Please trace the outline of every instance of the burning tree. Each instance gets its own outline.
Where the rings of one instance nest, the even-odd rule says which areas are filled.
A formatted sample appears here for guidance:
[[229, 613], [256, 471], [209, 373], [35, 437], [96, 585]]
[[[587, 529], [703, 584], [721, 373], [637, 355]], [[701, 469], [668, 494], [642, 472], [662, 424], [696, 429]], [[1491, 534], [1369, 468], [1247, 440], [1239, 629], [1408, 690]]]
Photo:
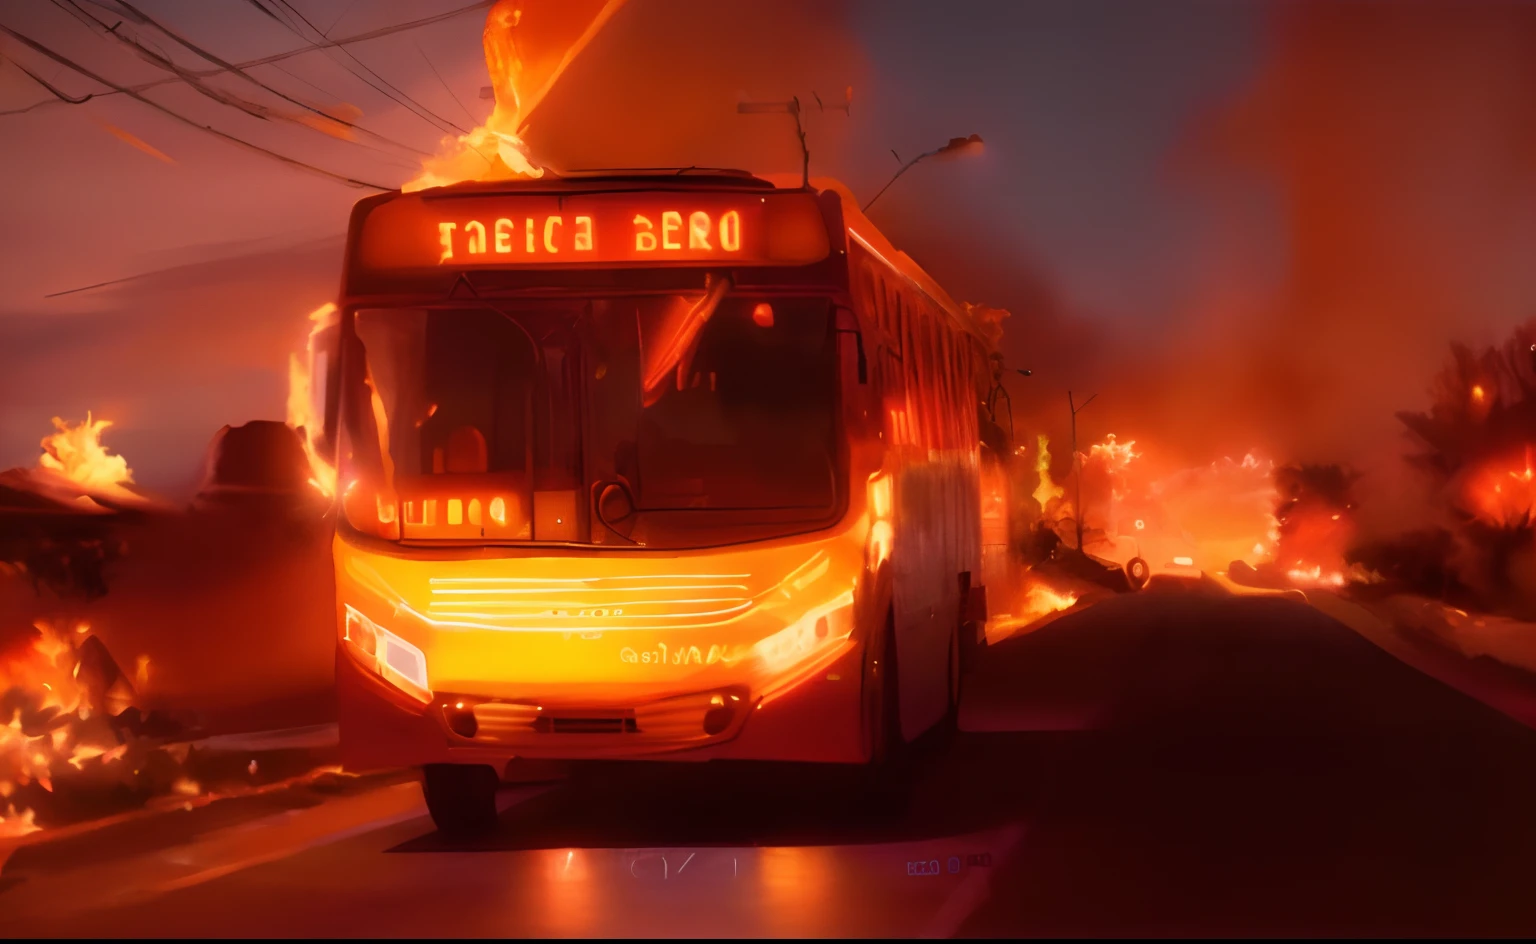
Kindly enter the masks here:
[[1536, 438], [1536, 320], [1517, 328], [1508, 341], [1476, 353], [1465, 345], [1452, 344], [1450, 360], [1431, 384], [1432, 404], [1427, 412], [1397, 414], [1419, 447], [1407, 460], [1428, 475], [1439, 503], [1451, 516], [1456, 538], [1451, 569], [1489, 606], [1536, 613], [1536, 501], [1532, 456]]
[[1356, 509], [1352, 490], [1360, 475], [1337, 464], [1323, 465], [1291, 465], [1278, 468], [1274, 474], [1276, 497], [1275, 519], [1277, 523], [1276, 557], [1294, 583], [1319, 582], [1340, 585], [1344, 584], [1343, 562], [1354, 536], [1352, 513]]

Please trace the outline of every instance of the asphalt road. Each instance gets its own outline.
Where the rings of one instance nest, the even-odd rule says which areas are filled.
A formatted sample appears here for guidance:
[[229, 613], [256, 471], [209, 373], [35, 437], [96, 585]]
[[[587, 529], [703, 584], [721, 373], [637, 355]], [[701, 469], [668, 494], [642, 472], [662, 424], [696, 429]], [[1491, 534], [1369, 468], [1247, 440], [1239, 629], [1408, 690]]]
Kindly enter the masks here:
[[0, 869], [0, 935], [425, 936], [1476, 935], [1536, 933], [1536, 733], [1409, 667], [1298, 600], [1149, 592], [1110, 600], [993, 648], [969, 685], [959, 736], [920, 746], [905, 804], [874, 795], [833, 771], [669, 766], [596, 769], [565, 783], [509, 789], [499, 834], [473, 847], [451, 847], [433, 833], [414, 784], [387, 778], [216, 804], [17, 849]]

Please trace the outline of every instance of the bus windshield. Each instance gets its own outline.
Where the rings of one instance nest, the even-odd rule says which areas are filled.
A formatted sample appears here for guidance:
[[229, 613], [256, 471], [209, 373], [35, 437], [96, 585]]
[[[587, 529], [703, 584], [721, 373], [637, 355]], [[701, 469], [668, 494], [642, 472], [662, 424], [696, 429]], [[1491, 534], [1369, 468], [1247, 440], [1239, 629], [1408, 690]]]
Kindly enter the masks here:
[[[711, 296], [655, 295], [464, 304], [452, 307], [367, 309], [355, 313], [356, 362], [345, 388], [343, 463], [362, 469], [383, 469], [399, 502], [403, 538], [480, 543], [536, 541], [677, 547], [716, 544], [806, 530], [835, 513], [839, 498], [836, 438], [836, 352], [829, 299], [715, 293]], [[593, 500], [606, 491], [623, 496], [592, 515]]]

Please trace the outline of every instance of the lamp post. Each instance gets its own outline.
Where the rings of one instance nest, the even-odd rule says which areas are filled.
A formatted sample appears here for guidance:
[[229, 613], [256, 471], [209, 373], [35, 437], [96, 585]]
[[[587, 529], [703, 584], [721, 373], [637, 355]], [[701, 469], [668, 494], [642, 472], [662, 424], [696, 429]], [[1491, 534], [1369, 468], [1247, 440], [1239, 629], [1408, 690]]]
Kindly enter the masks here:
[[[930, 157], [941, 156], [958, 156], [980, 152], [983, 142], [979, 135], [973, 134], [968, 137], [959, 137], [953, 138], [940, 148], [924, 153], [903, 164], [891, 179], [862, 209], [865, 213], [893, 183], [914, 165]], [[899, 155], [892, 151], [899, 161]]]
[[1071, 447], [1076, 476], [1076, 504], [1074, 516], [1077, 546], [1078, 551], [1082, 554], [1083, 538], [1083, 524], [1084, 510], [1082, 506], [1081, 480], [1082, 464], [1078, 455], [1076, 431], [1076, 417], [1098, 394], [1092, 395], [1080, 405], [1074, 405], [1073, 393], [1069, 390], [1069, 407], [1071, 411]]

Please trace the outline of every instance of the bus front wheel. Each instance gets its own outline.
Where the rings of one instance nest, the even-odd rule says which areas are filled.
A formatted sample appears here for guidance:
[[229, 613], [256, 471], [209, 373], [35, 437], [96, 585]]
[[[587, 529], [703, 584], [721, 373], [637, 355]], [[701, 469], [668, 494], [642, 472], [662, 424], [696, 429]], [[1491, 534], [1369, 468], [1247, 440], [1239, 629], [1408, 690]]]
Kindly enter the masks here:
[[487, 765], [449, 764], [430, 764], [423, 768], [423, 793], [432, 820], [442, 834], [454, 837], [468, 837], [488, 834], [494, 830], [497, 822], [496, 798], [500, 780], [496, 770]]

